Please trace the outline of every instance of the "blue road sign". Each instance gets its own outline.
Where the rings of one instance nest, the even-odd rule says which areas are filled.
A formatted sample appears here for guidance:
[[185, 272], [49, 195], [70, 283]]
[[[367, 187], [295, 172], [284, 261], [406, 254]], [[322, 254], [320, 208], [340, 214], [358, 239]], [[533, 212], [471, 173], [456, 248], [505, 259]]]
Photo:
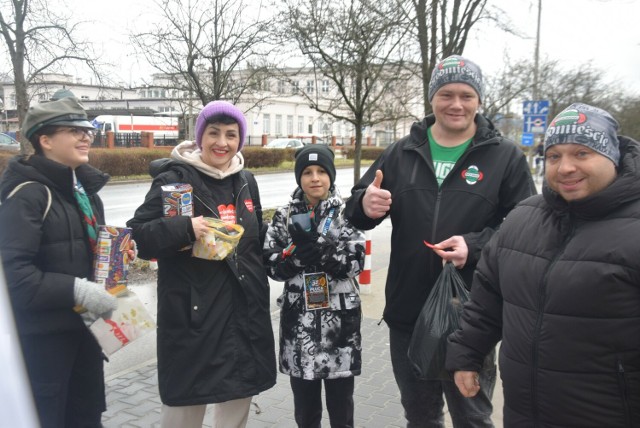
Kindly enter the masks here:
[[549, 111], [549, 106], [550, 102], [547, 100], [540, 100], [536, 101], [523, 101], [523, 115], [547, 115]]
[[534, 142], [534, 134], [532, 133], [523, 133], [522, 136], [521, 144], [524, 146], [533, 146]]
[[525, 115], [523, 121], [523, 133], [544, 133], [546, 128], [546, 124], [547, 118], [546, 114], [544, 115]]

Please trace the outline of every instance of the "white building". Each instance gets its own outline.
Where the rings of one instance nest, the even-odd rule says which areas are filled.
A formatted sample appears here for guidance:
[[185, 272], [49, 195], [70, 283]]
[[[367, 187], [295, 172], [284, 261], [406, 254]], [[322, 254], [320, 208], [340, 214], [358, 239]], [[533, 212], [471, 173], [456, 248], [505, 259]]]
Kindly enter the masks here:
[[[339, 143], [347, 144], [355, 134], [352, 123], [339, 120], [328, 114], [322, 114], [310, 107], [309, 101], [304, 95], [330, 99], [336, 92], [329, 79], [315, 80], [313, 74], [295, 73], [285, 70], [280, 78], [273, 77], [261, 84], [263, 91], [237, 104], [245, 113], [248, 122], [247, 145], [261, 145], [263, 134], [269, 139], [289, 136], [306, 137], [317, 136], [329, 142], [334, 135]], [[49, 101], [55, 92], [62, 89], [69, 90], [82, 101], [89, 113], [102, 114], [129, 114], [140, 115], [169, 114], [184, 118], [184, 136], [189, 137], [195, 117], [202, 107], [201, 103], [187, 91], [171, 88], [171, 82], [167, 75], [157, 74], [152, 76], [152, 84], [136, 88], [99, 85], [85, 82], [66, 74], [45, 74], [39, 81], [29, 87], [31, 103]], [[422, 99], [414, 99], [406, 107], [414, 116], [395, 122], [363, 129], [364, 145], [368, 136], [375, 145], [388, 144], [398, 137], [408, 134], [411, 122], [422, 116]], [[0, 76], [0, 97], [4, 102], [4, 110], [0, 125], [0, 132], [17, 131], [15, 87], [7, 76]], [[420, 88], [415, 81], [413, 88]], [[415, 94], [421, 94], [421, 90], [415, 90]]]

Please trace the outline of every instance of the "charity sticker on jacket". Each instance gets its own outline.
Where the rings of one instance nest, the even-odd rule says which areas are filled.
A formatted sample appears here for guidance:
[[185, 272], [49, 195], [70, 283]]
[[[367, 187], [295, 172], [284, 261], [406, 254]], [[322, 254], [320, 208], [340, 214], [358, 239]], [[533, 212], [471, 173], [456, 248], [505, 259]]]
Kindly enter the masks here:
[[326, 273], [321, 272], [319, 273], [312, 273], [304, 274], [304, 289], [306, 310], [310, 310], [325, 309], [329, 307], [329, 298], [328, 281]]

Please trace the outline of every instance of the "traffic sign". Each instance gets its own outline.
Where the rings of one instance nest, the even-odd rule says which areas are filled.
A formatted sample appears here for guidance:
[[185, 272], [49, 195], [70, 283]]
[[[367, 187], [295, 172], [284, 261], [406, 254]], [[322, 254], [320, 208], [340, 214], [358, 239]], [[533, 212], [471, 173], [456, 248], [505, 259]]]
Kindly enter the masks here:
[[523, 115], [547, 115], [549, 111], [549, 104], [550, 104], [549, 100], [540, 100], [536, 101], [523, 101]]
[[525, 115], [523, 122], [523, 133], [544, 133], [546, 128], [546, 124], [547, 118], [546, 114], [542, 115]]
[[532, 133], [523, 133], [522, 136], [521, 144], [524, 146], [533, 146], [534, 140], [534, 134]]

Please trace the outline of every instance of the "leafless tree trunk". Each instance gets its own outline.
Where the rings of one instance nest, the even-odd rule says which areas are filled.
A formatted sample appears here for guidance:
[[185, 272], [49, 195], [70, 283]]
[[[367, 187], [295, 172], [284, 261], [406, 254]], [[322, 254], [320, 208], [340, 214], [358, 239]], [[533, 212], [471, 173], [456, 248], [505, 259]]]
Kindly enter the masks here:
[[406, 17], [410, 22], [413, 33], [417, 40], [421, 61], [421, 77], [423, 84], [422, 89], [425, 115], [431, 112], [431, 108], [428, 97], [428, 87], [432, 71], [437, 61], [450, 55], [463, 53], [470, 32], [480, 19], [493, 17], [486, 12], [487, 0], [413, 0], [409, 3], [399, 0], [399, 4], [404, 8]]
[[[0, 0], [0, 31], [10, 57], [16, 94], [16, 101], [19, 124], [22, 124], [30, 103], [28, 88], [35, 84], [43, 73], [59, 71], [66, 65], [73, 61], [83, 63], [100, 81], [100, 74], [89, 44], [76, 37], [78, 23], [72, 23], [69, 18], [53, 12], [48, 2], [41, 0]], [[21, 140], [21, 149], [24, 154], [30, 150], [30, 145], [24, 136]], [[64, 6], [59, 4], [57, 10], [68, 10]]]
[[[298, 92], [309, 102], [310, 107], [322, 113], [352, 124], [355, 129], [355, 143], [354, 182], [360, 179], [361, 147], [364, 127], [392, 119], [386, 115], [390, 111], [384, 108], [385, 99], [389, 94], [393, 81], [407, 77], [403, 72], [402, 37], [407, 29], [402, 24], [402, 16], [394, 1], [352, 0], [343, 1], [319, 0], [282, 0], [286, 9], [282, 25], [286, 39], [294, 42], [308, 61], [303, 70], [313, 69], [315, 86], [311, 91], [302, 86]], [[331, 90], [322, 91], [317, 83], [327, 79], [331, 84]], [[289, 75], [288, 79], [293, 80], [296, 76]]]
[[270, 68], [270, 51], [274, 48], [269, 40], [268, 23], [260, 15], [264, 12], [262, 4], [247, 4], [241, 0], [215, 0], [207, 2], [172, 0], [156, 0], [158, 10], [162, 11], [158, 22], [152, 25], [153, 30], [132, 35], [131, 39], [140, 52], [153, 67], [170, 79], [169, 86], [191, 93], [204, 105], [213, 100], [225, 99], [235, 103], [242, 100], [252, 108], [264, 101], [264, 90]]

